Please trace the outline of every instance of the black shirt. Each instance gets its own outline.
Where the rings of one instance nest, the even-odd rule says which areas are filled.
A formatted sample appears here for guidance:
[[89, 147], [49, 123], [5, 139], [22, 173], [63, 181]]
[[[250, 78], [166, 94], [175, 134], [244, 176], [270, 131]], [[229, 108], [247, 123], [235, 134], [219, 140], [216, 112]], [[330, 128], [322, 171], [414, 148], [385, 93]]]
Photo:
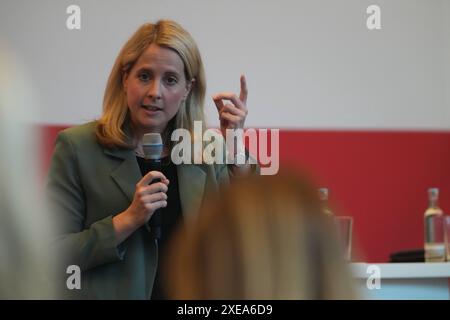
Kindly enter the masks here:
[[[169, 181], [169, 184], [167, 193], [167, 207], [159, 209], [161, 212], [162, 223], [161, 224], [161, 237], [158, 241], [158, 265], [152, 293], [152, 299], [158, 299], [156, 300], [166, 299], [165, 293], [161, 284], [160, 273], [161, 261], [165, 254], [167, 244], [176, 226], [182, 219], [182, 212], [179, 191], [176, 165], [171, 162], [169, 156], [161, 159], [161, 171]], [[140, 157], [136, 157], [142, 174], [143, 176], [149, 172], [156, 169], [151, 163]]]

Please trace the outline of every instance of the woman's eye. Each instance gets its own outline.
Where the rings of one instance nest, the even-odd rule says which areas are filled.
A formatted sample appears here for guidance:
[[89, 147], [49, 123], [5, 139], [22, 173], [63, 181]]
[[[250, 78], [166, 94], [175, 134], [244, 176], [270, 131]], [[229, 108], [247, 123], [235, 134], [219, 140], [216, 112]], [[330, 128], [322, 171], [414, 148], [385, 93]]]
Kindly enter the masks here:
[[150, 78], [148, 73], [140, 73], [138, 76], [138, 77], [140, 80], [145, 82], [149, 80]]
[[178, 81], [176, 77], [171, 76], [166, 79], [167, 84], [172, 85], [176, 84]]

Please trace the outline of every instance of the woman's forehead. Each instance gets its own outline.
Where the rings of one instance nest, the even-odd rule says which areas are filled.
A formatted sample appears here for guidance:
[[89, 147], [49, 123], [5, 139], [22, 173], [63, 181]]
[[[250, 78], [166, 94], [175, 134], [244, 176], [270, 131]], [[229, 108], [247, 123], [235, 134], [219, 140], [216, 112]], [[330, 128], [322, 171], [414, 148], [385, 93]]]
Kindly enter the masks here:
[[141, 55], [137, 61], [134, 67], [141, 68], [145, 68], [154, 69], [154, 68], [167, 70], [179, 73], [183, 73], [184, 67], [183, 62], [179, 56], [174, 50], [167, 48], [162, 47], [155, 44], [150, 44], [147, 48]]

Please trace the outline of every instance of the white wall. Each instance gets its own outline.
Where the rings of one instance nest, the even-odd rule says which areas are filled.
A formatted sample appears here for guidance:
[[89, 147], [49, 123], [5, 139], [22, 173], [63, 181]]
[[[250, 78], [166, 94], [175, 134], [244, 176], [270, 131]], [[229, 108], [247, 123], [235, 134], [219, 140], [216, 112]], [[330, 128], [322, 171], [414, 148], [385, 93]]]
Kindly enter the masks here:
[[446, 99], [444, 105], [446, 112], [445, 118], [447, 122], [447, 129], [450, 122], [450, 1], [444, 1], [444, 8], [442, 12], [443, 17], [444, 29], [443, 35], [444, 39], [444, 59], [445, 81], [444, 85], [445, 89]]
[[[197, 40], [206, 66], [209, 98], [214, 92], [239, 90], [239, 76], [242, 71], [247, 75], [250, 93], [248, 104], [250, 112], [246, 125], [261, 127], [334, 129], [450, 129], [450, 0], [311, 0], [307, 1], [215, 0], [94, 0], [44, 0], [36, 1], [14, 0], [0, 0], [0, 36], [18, 55], [29, 71], [38, 93], [41, 111], [35, 118], [37, 123], [75, 124], [99, 117], [104, 87], [112, 64], [122, 45], [140, 24], [160, 18], [172, 18], [184, 26]], [[78, 32], [66, 29], [66, 9], [71, 3], [81, 6], [82, 28]], [[366, 7], [371, 4], [377, 4], [381, 7], [382, 30], [370, 31], [366, 28]], [[211, 125], [218, 125], [216, 108], [209, 99], [206, 106]]]

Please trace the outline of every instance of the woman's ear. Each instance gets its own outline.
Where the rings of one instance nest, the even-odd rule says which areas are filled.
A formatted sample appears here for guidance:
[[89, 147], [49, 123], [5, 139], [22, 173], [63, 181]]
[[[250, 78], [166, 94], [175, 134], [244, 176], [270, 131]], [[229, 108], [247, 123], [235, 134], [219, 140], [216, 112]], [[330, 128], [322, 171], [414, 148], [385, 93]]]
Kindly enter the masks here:
[[123, 71], [122, 78], [122, 84], [124, 92], [126, 93], [127, 90], [128, 80], [129, 73], [125, 71]]
[[188, 82], [187, 83], [186, 88], [186, 92], [183, 98], [183, 100], [187, 99], [187, 97], [191, 91], [192, 89], [195, 85], [195, 78], [193, 78]]

